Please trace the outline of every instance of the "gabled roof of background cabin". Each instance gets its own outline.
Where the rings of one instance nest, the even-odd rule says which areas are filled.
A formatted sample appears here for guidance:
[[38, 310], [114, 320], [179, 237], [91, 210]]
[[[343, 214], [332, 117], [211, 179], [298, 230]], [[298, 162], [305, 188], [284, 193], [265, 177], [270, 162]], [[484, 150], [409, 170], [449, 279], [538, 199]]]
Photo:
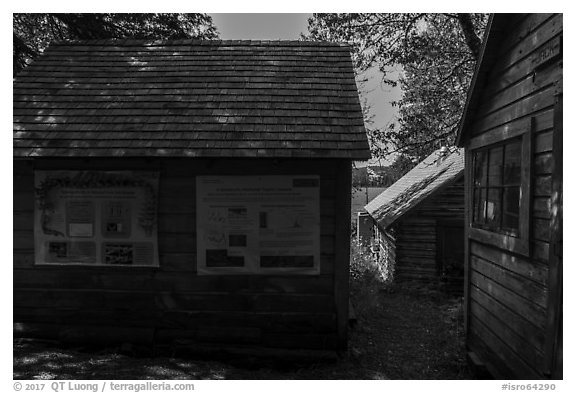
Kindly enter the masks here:
[[130, 156], [231, 157], [291, 157], [368, 159], [370, 154], [348, 46], [333, 43], [297, 41], [209, 41], [187, 40], [159, 41], [125, 40], [97, 40], [55, 43], [17, 76], [13, 85], [13, 145], [15, 157]]
[[414, 208], [421, 202], [441, 188], [464, 174], [464, 149], [454, 149], [443, 158], [439, 148], [401, 178], [366, 205], [365, 209], [376, 221], [381, 228], [386, 228]]

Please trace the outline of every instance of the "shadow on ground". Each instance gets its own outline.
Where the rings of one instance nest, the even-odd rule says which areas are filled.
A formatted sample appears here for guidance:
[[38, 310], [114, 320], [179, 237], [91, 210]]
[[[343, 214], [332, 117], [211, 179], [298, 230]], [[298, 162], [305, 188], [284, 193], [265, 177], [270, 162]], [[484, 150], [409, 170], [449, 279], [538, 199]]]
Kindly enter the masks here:
[[137, 356], [124, 354], [120, 348], [97, 349], [93, 348], [64, 347], [52, 342], [14, 339], [14, 358], [13, 379], [39, 379], [151, 379], [156, 380], [193, 379], [281, 379], [469, 379], [473, 378], [466, 366], [463, 340], [461, 298], [451, 297], [431, 288], [414, 286], [399, 286], [395, 285], [366, 294], [353, 293], [351, 298], [357, 302], [357, 321], [351, 330], [348, 352], [340, 355], [337, 361], [286, 365], [282, 367], [264, 360], [250, 359], [203, 360], [190, 358]]

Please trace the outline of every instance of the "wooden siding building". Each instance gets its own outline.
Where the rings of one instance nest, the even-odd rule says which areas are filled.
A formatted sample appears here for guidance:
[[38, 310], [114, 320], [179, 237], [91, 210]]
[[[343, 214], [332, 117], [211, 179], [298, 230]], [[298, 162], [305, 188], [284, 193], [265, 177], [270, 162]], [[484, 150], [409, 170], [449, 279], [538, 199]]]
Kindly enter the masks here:
[[460, 127], [458, 144], [466, 149], [466, 314], [467, 346], [471, 360], [484, 366], [494, 377], [526, 379], [562, 378], [562, 114], [562, 50], [563, 14], [495, 14], [490, 18], [479, 63], [476, 70]]
[[386, 271], [397, 281], [413, 280], [430, 283], [442, 283], [447, 290], [462, 293], [464, 261], [463, 243], [464, 209], [464, 153], [462, 149], [450, 149], [444, 148], [436, 151], [364, 207], [372, 218], [375, 248], [379, 262]]
[[351, 160], [367, 160], [370, 155], [348, 47], [333, 43], [284, 41], [170, 41], [98, 40], [54, 44], [16, 77], [13, 87], [14, 208], [14, 334], [32, 334], [66, 340], [158, 344], [190, 343], [274, 348], [343, 349], [347, 348], [349, 249], [350, 212]]

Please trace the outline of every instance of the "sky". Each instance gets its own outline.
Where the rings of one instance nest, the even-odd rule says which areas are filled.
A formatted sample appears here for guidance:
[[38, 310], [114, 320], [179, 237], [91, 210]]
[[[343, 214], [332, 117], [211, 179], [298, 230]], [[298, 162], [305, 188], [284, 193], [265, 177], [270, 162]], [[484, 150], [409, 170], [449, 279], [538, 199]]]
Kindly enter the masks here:
[[210, 14], [219, 32], [222, 39], [270, 39], [297, 40], [301, 33], [307, 32], [307, 19], [313, 14], [297, 13], [285, 13], [281, 14], [267, 13], [249, 13], [243, 14], [215, 13]]
[[[220, 39], [230, 39], [295, 40], [299, 39], [300, 35], [307, 32], [307, 19], [313, 15], [309, 13], [244, 13], [240, 14], [222, 13], [210, 13], [212, 19], [220, 34]], [[370, 109], [370, 113], [374, 115], [374, 122], [376, 127], [384, 127], [389, 123], [393, 122], [396, 114], [396, 109], [390, 105], [391, 101], [399, 100], [401, 93], [400, 89], [381, 84], [382, 74], [377, 70], [371, 70], [360, 77], [369, 79], [363, 90], [367, 98]], [[383, 160], [381, 164], [386, 165], [391, 163]]]

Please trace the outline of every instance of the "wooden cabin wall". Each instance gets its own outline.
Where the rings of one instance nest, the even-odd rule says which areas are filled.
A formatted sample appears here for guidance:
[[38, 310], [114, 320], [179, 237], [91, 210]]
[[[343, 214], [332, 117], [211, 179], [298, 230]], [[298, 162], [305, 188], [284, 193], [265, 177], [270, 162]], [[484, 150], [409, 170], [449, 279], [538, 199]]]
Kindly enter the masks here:
[[406, 217], [397, 224], [396, 253], [395, 278], [398, 282], [409, 281], [435, 282], [438, 278], [436, 259], [436, 220], [432, 218], [421, 217], [417, 215]]
[[[438, 242], [437, 231], [439, 223], [445, 221], [464, 222], [464, 177], [462, 176], [456, 181], [438, 190], [431, 196], [421, 203], [409, 213], [397, 221], [396, 252], [396, 277], [399, 281], [414, 280], [425, 282], [439, 282], [440, 278], [438, 255]], [[460, 286], [462, 282], [453, 283], [456, 291]], [[465, 241], [463, 235], [461, 240]]]
[[395, 274], [396, 252], [396, 235], [395, 230], [392, 226], [382, 230], [375, 222], [374, 224], [374, 231], [376, 239], [377, 251], [378, 249], [377, 260], [379, 265], [386, 274], [386, 279], [394, 279]]
[[[180, 339], [202, 342], [249, 344], [271, 347], [326, 349], [343, 348], [346, 343], [348, 292], [349, 229], [350, 189], [350, 162], [346, 160], [186, 159], [54, 159], [39, 161], [14, 161], [14, 326], [63, 339], [120, 340], [165, 343]], [[196, 175], [260, 175], [317, 174], [321, 177], [320, 200], [321, 228], [321, 271], [319, 275], [221, 275], [199, 276], [196, 271]], [[33, 230], [34, 202], [34, 169], [101, 170], [160, 170], [158, 219], [159, 267], [77, 266], [35, 266]]]
[[486, 242], [469, 240], [469, 295], [467, 315], [467, 344], [469, 349], [480, 356], [496, 377], [530, 379], [547, 377], [544, 370], [548, 369], [544, 355], [547, 333], [547, 305], [549, 290], [549, 269], [548, 260], [550, 233], [551, 190], [553, 161], [552, 144], [554, 133], [554, 102], [562, 76], [561, 58], [534, 71], [532, 65], [542, 47], [562, 35], [562, 15], [544, 14], [517, 15], [510, 31], [494, 55], [497, 60], [488, 77], [470, 129], [475, 147], [492, 144], [494, 135], [505, 135], [532, 125], [532, 170], [532, 192], [530, 205], [531, 229], [529, 255], [519, 255]]

